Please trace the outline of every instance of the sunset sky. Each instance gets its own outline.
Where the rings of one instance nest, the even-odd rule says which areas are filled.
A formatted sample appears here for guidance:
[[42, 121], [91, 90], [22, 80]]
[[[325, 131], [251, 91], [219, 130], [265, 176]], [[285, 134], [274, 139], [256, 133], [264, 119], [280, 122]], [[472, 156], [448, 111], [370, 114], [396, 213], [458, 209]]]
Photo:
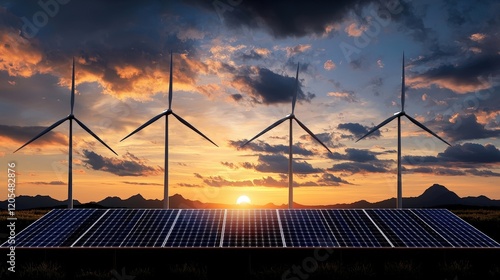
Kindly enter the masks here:
[[401, 59], [404, 51], [406, 78], [406, 112], [449, 142], [451, 148], [402, 118], [403, 197], [417, 196], [436, 182], [463, 196], [485, 195], [500, 200], [500, 3], [494, 0], [456, 1], [340, 0], [327, 5], [312, 1], [199, 0], [163, 1], [0, 0], [0, 157], [4, 181], [8, 162], [17, 163], [17, 195], [47, 195], [63, 201], [67, 198], [68, 122], [19, 151], [13, 152], [44, 129], [70, 113], [71, 59], [76, 61], [76, 94], [75, 116], [117, 152], [117, 157], [77, 125], [73, 126], [73, 198], [82, 202], [97, 201], [109, 196], [129, 197], [138, 193], [149, 199], [163, 199], [164, 120], [160, 120], [124, 141], [120, 140], [146, 121], [168, 108], [169, 51], [173, 51], [173, 110], [216, 143], [216, 147], [173, 118], [169, 117], [170, 195], [179, 194], [189, 199], [217, 203], [235, 203], [239, 195], [247, 195], [254, 204], [286, 204], [288, 200], [288, 121], [240, 149], [241, 144], [290, 112], [296, 67], [300, 64], [298, 100], [295, 115], [333, 151], [331, 155], [294, 122], [294, 202], [308, 205], [348, 203], [364, 199], [373, 202], [396, 196], [397, 121], [393, 121], [371, 137], [355, 142], [370, 129], [401, 109]]

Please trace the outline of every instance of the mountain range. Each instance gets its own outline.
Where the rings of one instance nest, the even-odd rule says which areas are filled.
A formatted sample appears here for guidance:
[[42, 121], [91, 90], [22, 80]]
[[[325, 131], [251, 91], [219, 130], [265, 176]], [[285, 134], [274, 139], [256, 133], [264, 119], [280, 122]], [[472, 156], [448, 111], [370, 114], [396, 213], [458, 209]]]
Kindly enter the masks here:
[[[452, 206], [485, 207], [500, 207], [500, 200], [493, 200], [485, 196], [471, 197], [460, 197], [454, 192], [439, 184], [434, 184], [423, 192], [419, 197], [413, 197], [403, 198], [403, 208], [442, 207]], [[162, 208], [162, 201], [157, 199], [146, 199], [138, 194], [125, 199], [117, 197], [108, 197], [100, 201], [82, 204], [75, 199], [74, 204], [74, 208]], [[285, 204], [281, 205], [275, 205], [271, 203], [264, 205], [249, 205], [243, 206], [231, 204], [205, 203], [199, 201], [186, 199], [178, 194], [176, 194], [170, 197], [170, 208], [181, 209], [225, 208], [248, 208], [271, 209], [284, 209], [289, 207]], [[67, 204], [65, 201], [60, 201], [47, 196], [36, 195], [38, 196], [20, 196], [16, 197], [15, 206], [16, 210], [47, 208], [65, 208]], [[372, 203], [365, 200], [361, 200], [353, 203], [347, 204], [317, 205], [312, 206], [306, 205], [294, 204], [294, 208], [394, 208], [396, 203], [395, 197], [381, 201]], [[8, 201], [0, 201], [0, 209], [7, 209]]]

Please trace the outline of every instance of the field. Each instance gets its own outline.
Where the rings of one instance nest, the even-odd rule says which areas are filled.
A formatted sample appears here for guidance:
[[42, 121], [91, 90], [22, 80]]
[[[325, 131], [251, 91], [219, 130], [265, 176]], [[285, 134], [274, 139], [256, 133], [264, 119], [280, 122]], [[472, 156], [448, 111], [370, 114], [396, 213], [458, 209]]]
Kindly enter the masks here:
[[[0, 262], [0, 279], [159, 279], [219, 279], [223, 278], [254, 279], [440, 279], [500, 279], [500, 250], [343, 250], [321, 251], [322, 259], [315, 258], [319, 251], [305, 250], [292, 251], [288, 250], [265, 251], [259, 250], [230, 250], [226, 251], [208, 250], [153, 251], [143, 250], [114, 250], [66, 252], [41, 250], [29, 251], [17, 250], [15, 278], [13, 274], [6, 271], [7, 265], [5, 261]], [[488, 209], [449, 209], [456, 214], [497, 241], [500, 240], [500, 210]], [[48, 210], [17, 211], [17, 232], [45, 214]], [[2, 221], [0, 233], [0, 241], [3, 242], [7, 239], [6, 212], [2, 210]], [[82, 259], [87, 261], [77, 263], [74, 259]]]

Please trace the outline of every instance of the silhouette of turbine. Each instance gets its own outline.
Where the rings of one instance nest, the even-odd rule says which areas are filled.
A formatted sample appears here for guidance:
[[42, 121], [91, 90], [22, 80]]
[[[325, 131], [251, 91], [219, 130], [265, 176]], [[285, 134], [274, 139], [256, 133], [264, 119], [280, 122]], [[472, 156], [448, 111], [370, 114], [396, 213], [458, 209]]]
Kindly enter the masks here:
[[402, 65], [402, 77], [401, 100], [401, 111], [397, 112], [392, 116], [373, 128], [363, 136], [355, 141], [357, 142], [379, 129], [390, 122], [397, 117], [398, 123], [398, 140], [397, 163], [397, 195], [396, 208], [401, 209], [402, 207], [402, 191], [401, 156], [401, 117], [405, 116], [408, 119], [413, 123], [437, 138], [448, 145], [451, 146], [451, 145], [429, 129], [415, 119], [408, 115], [404, 110], [405, 106], [405, 87], [404, 56], [403, 52]]
[[42, 136], [69, 119], [69, 147], [68, 154], [69, 152], [68, 191], [68, 208], [71, 209], [73, 208], [72, 185], [72, 124], [72, 120], [76, 121], [81, 127], [110, 150], [116, 155], [118, 154], [105, 143], [94, 133], [86, 126], [79, 120], [75, 117], [73, 113], [75, 101], [75, 62], [73, 57], [72, 70], [72, 76], [71, 99], [70, 107], [71, 109], [70, 114], [66, 117], [56, 122], [41, 132], [36, 136], [32, 139], [16, 150], [14, 153], [18, 151], [29, 144]]
[[173, 56], [171, 51], [170, 56], [170, 66], [169, 89], [169, 106], [167, 110], [165, 110], [148, 121], [129, 134], [120, 141], [124, 140], [148, 126], [160, 118], [165, 116], [165, 135], [164, 170], [164, 194], [163, 209], [169, 209], [168, 184], [168, 116], [173, 115], [177, 119], [183, 124], [191, 129], [210, 142], [214, 145], [218, 147], [215, 143], [188, 122], [172, 111], [172, 103], [173, 95], [172, 91], [173, 83]]
[[289, 121], [289, 170], [288, 174], [289, 182], [289, 199], [288, 203], [289, 209], [293, 208], [293, 172], [292, 163], [293, 159], [292, 150], [293, 145], [292, 140], [293, 140], [292, 133], [292, 121], [295, 120], [306, 132], [331, 153], [330, 149], [318, 138], [294, 115], [294, 111], [297, 97], [298, 87], [299, 86], [298, 82], [299, 64], [297, 68], [295, 84], [295, 90], [293, 94], [292, 105], [292, 110], [290, 114], [281, 119], [277, 121], [249, 140], [240, 146], [242, 147], [246, 145], [255, 139], [274, 128], [288, 119]]

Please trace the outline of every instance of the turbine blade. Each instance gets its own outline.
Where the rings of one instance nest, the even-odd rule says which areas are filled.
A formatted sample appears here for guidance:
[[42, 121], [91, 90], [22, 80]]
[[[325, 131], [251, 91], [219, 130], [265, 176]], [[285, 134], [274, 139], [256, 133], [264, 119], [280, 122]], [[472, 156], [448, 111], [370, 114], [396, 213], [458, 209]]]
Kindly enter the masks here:
[[65, 121], [68, 120], [68, 117], [66, 117], [62, 119], [53, 124], [45, 129], [32, 139], [16, 150], [15, 149], [14, 153], [21, 149], [29, 144], [42, 136], [48, 132], [55, 128], [61, 124]]
[[394, 115], [384, 121], [370, 130], [370, 131], [363, 136], [357, 140], [355, 141], [357, 142], [366, 137], [372, 133], [379, 129], [394, 119], [400, 116], [401, 116], [401, 114], [398, 114]]
[[172, 112], [172, 116], [173, 115], [182, 123], [197, 133], [204, 138], [210, 142], [214, 145], [218, 147], [218, 145], [216, 144], [206, 136], [193, 126], [185, 120], [176, 114]]
[[151, 119], [142, 125], [132, 132], [122, 139], [121, 138], [120, 142], [124, 140], [141, 130], [157, 120], [161, 117], [165, 115], [167, 112], [168, 111], [164, 111]]
[[406, 117], [412, 122], [416, 125], [420, 127], [421, 128], [434, 136], [443, 142], [450, 146], [452, 146], [449, 143], [436, 134], [419, 122], [413, 118], [405, 114]]
[[272, 129], [280, 124], [289, 118], [288, 116], [277, 121], [271, 125], [255, 136], [251, 139], [246, 142], [242, 145], [240, 146], [242, 147], [246, 145], [255, 139]]
[[171, 50], [170, 55], [170, 69], [169, 86], [169, 96], [168, 94], [169, 102], [169, 109], [171, 109], [173, 96], [173, 91], [172, 93], [173, 85], [173, 55]]
[[294, 112], [295, 106], [297, 98], [298, 90], [298, 85], [299, 85], [298, 81], [299, 67], [299, 63], [297, 66], [296, 78], [295, 85], [295, 89], [293, 93], [292, 106], [292, 113], [291, 113], [293, 116]]
[[73, 56], [72, 71], [72, 78], [71, 95], [71, 114], [73, 114], [75, 99], [75, 61]]
[[86, 126], [80, 121], [76, 118], [73, 119], [85, 130], [90, 134], [97, 140], [100, 142], [116, 155], [119, 155], [111, 148], [102, 140]]
[[314, 134], [301, 122], [296, 118], [294, 118], [297, 123], [312, 137], [319, 143], [324, 147], [331, 153], [333, 154], [331, 150]]
[[402, 66], [402, 80], [401, 97], [401, 101], [402, 107], [401, 111], [404, 111], [405, 105], [405, 72], [404, 57], [404, 53], [403, 51]]

